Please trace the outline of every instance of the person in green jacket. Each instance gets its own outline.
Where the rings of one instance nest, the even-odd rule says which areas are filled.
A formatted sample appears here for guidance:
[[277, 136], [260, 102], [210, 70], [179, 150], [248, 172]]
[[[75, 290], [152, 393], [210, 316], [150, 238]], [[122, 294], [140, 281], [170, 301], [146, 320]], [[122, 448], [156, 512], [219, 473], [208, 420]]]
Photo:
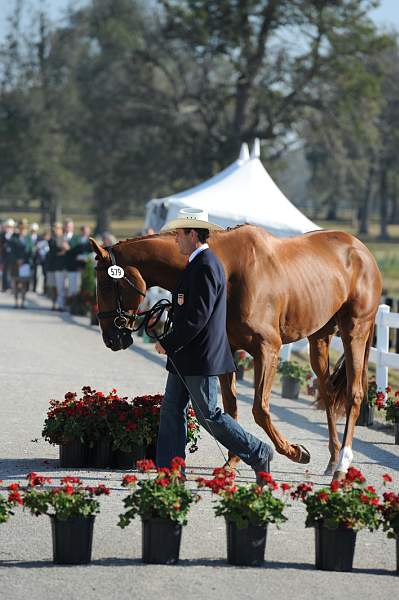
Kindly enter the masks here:
[[[10, 240], [11, 254], [11, 272], [12, 284], [15, 301], [15, 308], [25, 308], [25, 301], [31, 278], [32, 272], [33, 250], [33, 245], [28, 232], [28, 221], [25, 219], [21, 219], [18, 224], [18, 231], [13, 234]], [[20, 304], [17, 303], [20, 297]]]

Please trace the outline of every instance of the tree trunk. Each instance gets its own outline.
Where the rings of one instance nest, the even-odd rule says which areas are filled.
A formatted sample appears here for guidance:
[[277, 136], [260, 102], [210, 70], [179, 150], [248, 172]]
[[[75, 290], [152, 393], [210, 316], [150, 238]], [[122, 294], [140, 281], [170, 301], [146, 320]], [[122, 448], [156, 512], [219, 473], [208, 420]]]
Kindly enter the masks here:
[[390, 224], [399, 224], [399, 203], [398, 192], [399, 192], [397, 184], [393, 187], [391, 200], [392, 204], [391, 211], [389, 221]]
[[327, 211], [326, 220], [330, 220], [335, 221], [337, 220], [337, 203], [335, 199], [331, 199], [328, 206]]
[[52, 199], [51, 204], [51, 212], [50, 217], [51, 225], [52, 225], [57, 222], [61, 222], [62, 220], [62, 204], [60, 200], [58, 200]]
[[379, 239], [384, 240], [389, 240], [389, 235], [387, 227], [388, 223], [388, 201], [387, 178], [387, 171], [385, 165], [381, 165], [380, 170], [380, 232]]
[[363, 204], [360, 206], [359, 217], [359, 221], [358, 234], [368, 234], [369, 232], [370, 203], [371, 193], [374, 174], [374, 167], [372, 163], [369, 168], [367, 181], [363, 200]]
[[106, 232], [110, 230], [111, 219], [110, 216], [110, 210], [108, 206], [104, 203], [97, 206], [96, 215], [96, 220], [95, 235], [102, 235]]

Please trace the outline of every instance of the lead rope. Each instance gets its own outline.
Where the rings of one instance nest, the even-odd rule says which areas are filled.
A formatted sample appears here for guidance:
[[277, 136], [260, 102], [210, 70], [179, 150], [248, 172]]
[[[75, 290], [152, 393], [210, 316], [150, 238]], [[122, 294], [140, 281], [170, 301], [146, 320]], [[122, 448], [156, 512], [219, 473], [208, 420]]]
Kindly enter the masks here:
[[[133, 329], [134, 333], [143, 327], [149, 338], [156, 339], [160, 344], [162, 340], [167, 334], [171, 325], [171, 319], [169, 313], [165, 322], [163, 332], [158, 336], [155, 331], [150, 333], [150, 329], [154, 328], [161, 318], [165, 310], [167, 310], [172, 307], [172, 303], [167, 299], [161, 299], [152, 306], [149, 310], [141, 312], [136, 316], [144, 316], [143, 321], [135, 328]], [[206, 424], [205, 428], [214, 440], [226, 464], [228, 460], [223, 451], [221, 446], [213, 432], [209, 422], [207, 423], [204, 415], [199, 405], [194, 410], [198, 410]], [[169, 355], [168, 358], [188, 393], [190, 398], [195, 401], [192, 393], [188, 387], [183, 377], [177, 368], [172, 358]]]

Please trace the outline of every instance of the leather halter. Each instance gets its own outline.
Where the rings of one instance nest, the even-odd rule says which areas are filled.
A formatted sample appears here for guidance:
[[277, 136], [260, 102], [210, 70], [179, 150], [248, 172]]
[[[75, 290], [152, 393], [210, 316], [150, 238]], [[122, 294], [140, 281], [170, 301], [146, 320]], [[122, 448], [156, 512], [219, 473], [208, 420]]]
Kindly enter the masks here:
[[[133, 324], [137, 317], [137, 313], [131, 314], [123, 308], [121, 292], [119, 283], [119, 279], [112, 278], [114, 286], [116, 298], [116, 303], [117, 305], [115, 309], [110, 311], [102, 311], [97, 313], [97, 319], [110, 318], [114, 318], [114, 324], [117, 329], [132, 329]], [[124, 275], [122, 279], [126, 281], [139, 295], [145, 297], [145, 293], [138, 289], [134, 283], [130, 279]], [[116, 266], [116, 258], [111, 247], [106, 248], [109, 254], [112, 266]], [[103, 268], [97, 265], [96, 269], [99, 270]], [[104, 267], [105, 270], [108, 267]]]

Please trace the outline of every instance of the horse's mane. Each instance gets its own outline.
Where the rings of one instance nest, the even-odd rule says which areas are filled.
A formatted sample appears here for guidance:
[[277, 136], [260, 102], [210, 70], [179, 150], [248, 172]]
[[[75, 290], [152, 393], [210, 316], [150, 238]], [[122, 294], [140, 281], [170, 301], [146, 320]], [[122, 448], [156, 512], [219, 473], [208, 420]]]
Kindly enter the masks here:
[[[122, 244], [132, 243], [146, 240], [151, 239], [169, 237], [174, 235], [174, 233], [170, 231], [157, 234], [150, 234], [138, 236], [131, 238], [126, 238], [128, 239], [118, 241], [113, 247], [118, 246]], [[228, 227], [224, 230], [221, 230], [210, 232], [210, 238], [214, 235], [224, 235], [234, 230], [236, 230], [249, 225], [251, 225], [247, 223], [241, 223], [243, 224], [238, 224], [232, 227]]]
[[141, 236], [137, 236], [133, 238], [126, 238], [128, 239], [118, 241], [114, 246], [114, 247], [119, 245], [121, 244], [132, 243], [149, 239], [153, 239], [161, 237], [165, 237], [173, 235], [172, 232], [163, 232], [165, 233], [155, 234], [149, 234]]

